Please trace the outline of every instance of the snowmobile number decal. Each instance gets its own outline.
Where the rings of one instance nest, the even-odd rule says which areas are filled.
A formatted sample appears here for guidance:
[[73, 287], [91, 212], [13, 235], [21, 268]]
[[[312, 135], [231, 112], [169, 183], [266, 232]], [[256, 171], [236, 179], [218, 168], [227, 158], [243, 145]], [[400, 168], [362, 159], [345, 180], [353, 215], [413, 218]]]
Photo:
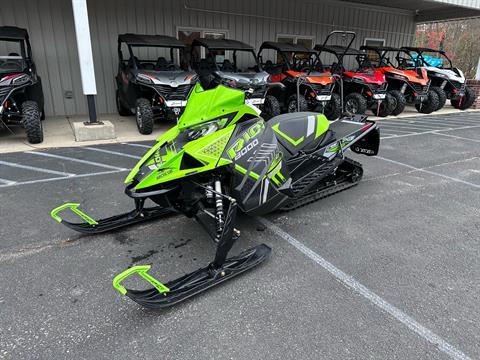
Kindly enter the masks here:
[[247, 153], [258, 144], [258, 139], [255, 138], [261, 133], [265, 126], [263, 122], [257, 122], [244, 132], [227, 151], [230, 158], [236, 160], [237, 160], [243, 156]]

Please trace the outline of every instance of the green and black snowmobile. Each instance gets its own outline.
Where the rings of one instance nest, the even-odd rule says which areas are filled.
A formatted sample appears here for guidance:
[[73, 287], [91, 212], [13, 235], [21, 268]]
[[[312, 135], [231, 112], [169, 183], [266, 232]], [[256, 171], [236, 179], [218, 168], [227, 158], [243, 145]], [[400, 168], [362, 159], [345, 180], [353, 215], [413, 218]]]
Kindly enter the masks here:
[[[274, 117], [267, 124], [260, 116], [257, 108], [245, 104], [245, 96], [242, 91], [221, 86], [205, 91], [198, 83], [191, 93], [186, 107], [177, 125], [162, 135], [126, 178], [126, 194], [135, 200], [135, 208], [132, 212], [97, 221], [81, 211], [78, 204], [65, 204], [51, 211], [52, 218], [67, 226], [82, 233], [100, 233], [137, 223], [159, 218], [173, 212], [197, 218], [218, 245], [213, 261], [205, 267], [164, 284], [147, 273], [151, 266], [133, 266], [115, 277], [112, 284], [119, 292], [145, 307], [154, 308], [168, 307], [248, 270], [261, 263], [269, 256], [271, 249], [264, 244], [251, 248], [234, 257], [227, 258], [228, 253], [240, 233], [235, 227], [237, 209], [249, 215], [260, 215], [279, 210], [290, 210], [353, 186], [360, 181], [363, 172], [360, 164], [346, 157], [345, 153], [349, 148], [358, 153], [372, 156], [377, 154], [379, 146], [379, 131], [376, 124], [362, 115], [345, 117], [330, 124], [324, 115], [312, 112], [289, 113]], [[154, 287], [147, 290], [129, 290], [121, 285], [122, 281], [136, 272]], [[70, 209], [85, 221], [81, 223], [71, 223], [61, 218], [58, 213], [65, 209]], [[143, 207], [148, 198], [158, 205], [152, 207]]]

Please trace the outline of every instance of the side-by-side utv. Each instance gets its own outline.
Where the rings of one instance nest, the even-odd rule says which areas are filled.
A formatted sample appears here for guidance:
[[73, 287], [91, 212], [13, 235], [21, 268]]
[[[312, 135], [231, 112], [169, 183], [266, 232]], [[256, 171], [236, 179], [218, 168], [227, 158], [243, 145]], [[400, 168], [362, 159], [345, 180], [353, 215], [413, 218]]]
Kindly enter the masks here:
[[[438, 93], [439, 88], [432, 86], [425, 70], [416, 66], [409, 54], [401, 49], [385, 46], [376, 47], [372, 46], [362, 46], [361, 49], [372, 55], [370, 57], [376, 58], [370, 60], [373, 65], [386, 76], [388, 84], [388, 92], [391, 96], [393, 101], [393, 107], [391, 115], [398, 115], [404, 111], [406, 104], [411, 104], [416, 106], [417, 110], [422, 113], [430, 113], [437, 110], [443, 106], [444, 102], [440, 103]], [[395, 65], [394, 61], [398, 62]]]
[[35, 64], [32, 57], [32, 53], [27, 30], [21, 28], [9, 26], [0, 26], [0, 42], [2, 46], [0, 52], [0, 128], [5, 128], [13, 132], [10, 127], [20, 126], [24, 128], [27, 136], [27, 140], [31, 143], [41, 143], [43, 140], [42, 120], [44, 119], [44, 97], [40, 78], [37, 74]]
[[[344, 107], [345, 112], [355, 114], [364, 114], [368, 108], [376, 115], [384, 117], [390, 115], [392, 108], [392, 103], [391, 98], [387, 93], [387, 83], [385, 77], [381, 72], [374, 69], [369, 62], [365, 53], [351, 47], [356, 34], [352, 32], [342, 32], [345, 38], [349, 40], [347, 45], [316, 45], [314, 49], [318, 51], [319, 58], [325, 53], [333, 55], [336, 61], [329, 65], [332, 73], [340, 75], [343, 81]], [[356, 67], [346, 71], [344, 64], [346, 57], [353, 57], [357, 65]]]
[[[246, 103], [252, 105], [257, 106], [262, 112], [263, 119], [268, 119], [280, 114], [280, 106], [277, 99], [266, 93], [273, 84], [269, 83], [269, 74], [263, 70], [258, 60], [253, 47], [240, 41], [228, 39], [217, 39], [199, 38], [192, 41], [191, 58], [191, 66], [196, 70], [202, 85], [205, 89], [212, 88], [220, 84], [245, 91]], [[205, 54], [205, 58], [199, 58], [203, 47]]]
[[[315, 50], [307, 48], [299, 44], [293, 44], [278, 42], [267, 41], [261, 45], [258, 56], [264, 69], [269, 73], [273, 82], [280, 82], [286, 87], [271, 89], [270, 94], [278, 99], [284, 111], [290, 112], [303, 111], [315, 111], [323, 113], [330, 121], [339, 118], [342, 112], [341, 105], [341, 97], [334, 91], [338, 85], [337, 78], [327, 71], [323, 71]], [[276, 62], [271, 61], [272, 56], [275, 56]], [[273, 54], [268, 54], [269, 50]]]
[[[184, 44], [175, 38], [162, 35], [142, 35], [128, 34], [118, 35], [118, 46], [119, 66], [116, 81], [117, 86], [116, 95], [117, 108], [120, 115], [125, 116], [135, 113], [138, 130], [142, 134], [150, 134], [153, 130], [153, 126], [155, 118], [166, 119], [178, 119], [186, 105], [188, 96], [197, 79], [195, 72], [179, 65], [180, 52], [186, 48]], [[124, 58], [122, 47], [128, 51], [128, 59]], [[150, 59], [152, 54], [155, 54], [154, 59]]]
[[450, 99], [453, 107], [461, 110], [465, 110], [471, 107], [475, 101], [476, 95], [474, 91], [466, 85], [466, 79], [462, 70], [454, 67], [451, 60], [444, 51], [426, 48], [412, 47], [403, 47], [402, 50], [409, 52], [416, 61], [417, 66], [427, 71], [427, 74], [431, 81], [431, 85], [438, 95], [440, 104], [439, 105], [441, 108], [445, 103], [446, 99]]

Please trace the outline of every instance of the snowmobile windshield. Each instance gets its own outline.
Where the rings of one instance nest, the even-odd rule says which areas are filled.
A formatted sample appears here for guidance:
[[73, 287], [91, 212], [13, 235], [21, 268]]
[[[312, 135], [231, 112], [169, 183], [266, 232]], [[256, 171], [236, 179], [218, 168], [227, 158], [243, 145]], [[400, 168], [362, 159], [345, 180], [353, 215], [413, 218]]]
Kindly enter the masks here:
[[0, 74], [4, 74], [20, 72], [21, 72], [28, 67], [27, 66], [26, 61], [20, 56], [14, 55], [11, 55], [7, 56], [0, 56]]
[[239, 110], [244, 106], [245, 96], [244, 92], [239, 90], [234, 89], [220, 85], [210, 90], [204, 90], [198, 82], [192, 91], [190, 95], [185, 109], [179, 120], [178, 125], [178, 130], [190, 129], [208, 123], [215, 123], [215, 127], [218, 129], [226, 125], [227, 122], [232, 119]]

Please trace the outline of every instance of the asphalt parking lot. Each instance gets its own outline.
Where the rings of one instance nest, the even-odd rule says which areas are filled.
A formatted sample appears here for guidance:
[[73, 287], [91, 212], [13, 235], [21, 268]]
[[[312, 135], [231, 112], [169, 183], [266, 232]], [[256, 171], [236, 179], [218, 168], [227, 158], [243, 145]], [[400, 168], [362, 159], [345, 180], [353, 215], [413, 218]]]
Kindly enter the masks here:
[[207, 264], [215, 247], [197, 223], [179, 216], [99, 236], [79, 235], [53, 221], [49, 215], [51, 209], [65, 202], [80, 202], [83, 210], [96, 219], [131, 210], [132, 202], [123, 192], [123, 178], [148, 147], [148, 142], [55, 149], [0, 155], [0, 358], [5, 359], [319, 359], [457, 359], [480, 358], [480, 113], [467, 113], [380, 121], [382, 140], [379, 157], [351, 156], [364, 164], [364, 180], [356, 187], [289, 213], [278, 213], [255, 219], [240, 217], [239, 229], [243, 232], [232, 252], [263, 242], [274, 248], [271, 259], [260, 267], [167, 311], [155, 312], [143, 309], [114, 290], [110, 283], [115, 274], [134, 264], [152, 264], [152, 274], [164, 281]]

